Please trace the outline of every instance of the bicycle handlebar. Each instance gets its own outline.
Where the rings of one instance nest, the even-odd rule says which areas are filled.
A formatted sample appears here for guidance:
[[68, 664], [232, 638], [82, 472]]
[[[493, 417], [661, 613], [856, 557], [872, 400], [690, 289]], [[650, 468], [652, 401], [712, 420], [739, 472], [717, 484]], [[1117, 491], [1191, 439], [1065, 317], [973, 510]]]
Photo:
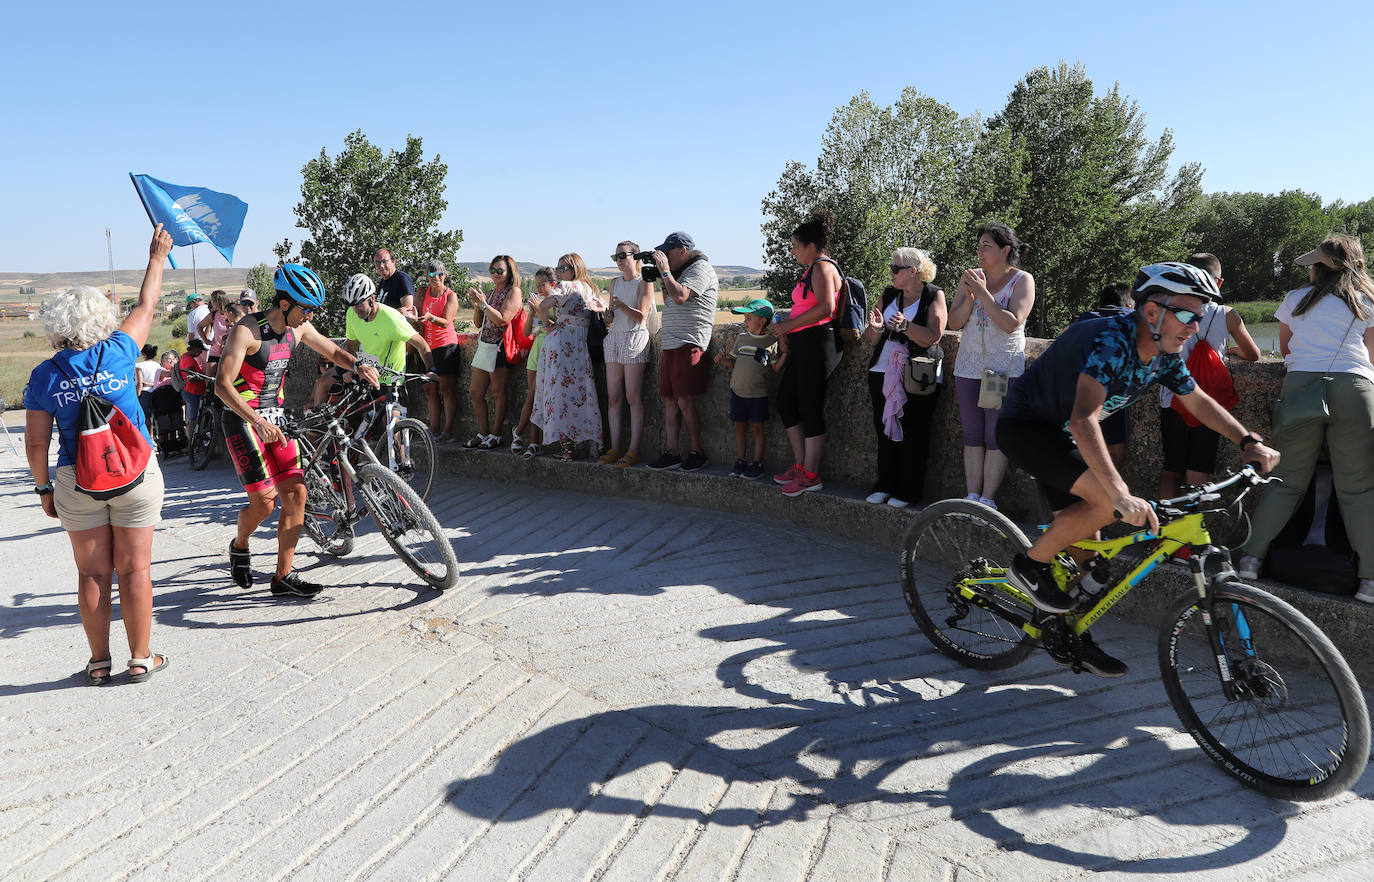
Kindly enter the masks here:
[[[1192, 491], [1170, 499], [1147, 501], [1163, 524], [1191, 513], [1226, 510], [1233, 506], [1253, 489], [1278, 479], [1259, 474], [1253, 463], [1246, 463], [1242, 468], [1224, 479], [1199, 486]], [[1221, 500], [1223, 491], [1243, 482], [1244, 486], [1227, 504], [1204, 509], [1202, 504]], [[1120, 512], [1114, 510], [1113, 514], [1120, 521], [1122, 517]]]

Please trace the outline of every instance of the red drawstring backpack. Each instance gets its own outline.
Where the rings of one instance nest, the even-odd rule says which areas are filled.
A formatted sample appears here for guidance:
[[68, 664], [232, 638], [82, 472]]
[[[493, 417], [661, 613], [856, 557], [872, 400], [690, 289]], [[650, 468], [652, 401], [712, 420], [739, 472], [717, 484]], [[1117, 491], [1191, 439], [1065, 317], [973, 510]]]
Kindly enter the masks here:
[[54, 357], [53, 362], [78, 390], [80, 411], [78, 415], [75, 465], [77, 489], [98, 500], [107, 500], [122, 495], [140, 484], [152, 454], [152, 447], [142, 432], [117, 405], [91, 391], [100, 375], [100, 359], [90, 385], [82, 386], [63, 370]]
[[[1225, 410], [1229, 411], [1238, 403], [1239, 397], [1230, 374], [1220, 356], [1206, 339], [1205, 332], [1199, 338], [1186, 363], [1186, 367], [1199, 387], [1215, 400]], [[1171, 401], [1171, 407], [1181, 415], [1188, 426], [1193, 427], [1201, 426], [1201, 422], [1190, 413], [1176, 394]], [[1224, 312], [1220, 310], [1213, 315], [1212, 321]]]

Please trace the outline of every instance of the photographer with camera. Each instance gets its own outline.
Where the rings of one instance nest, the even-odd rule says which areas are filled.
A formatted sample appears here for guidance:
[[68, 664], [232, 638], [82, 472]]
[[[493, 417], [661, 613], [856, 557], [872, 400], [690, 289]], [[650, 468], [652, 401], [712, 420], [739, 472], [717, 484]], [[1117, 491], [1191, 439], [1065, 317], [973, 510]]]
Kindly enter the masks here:
[[[665, 407], [665, 447], [658, 459], [648, 465], [650, 469], [695, 471], [706, 466], [709, 461], [702, 451], [700, 420], [693, 399], [707, 390], [709, 363], [704, 354], [710, 343], [718, 297], [718, 281], [716, 272], [704, 253], [696, 249], [693, 238], [685, 232], [673, 232], [654, 251], [637, 253], [634, 257], [644, 264], [642, 272], [644, 280], [651, 283], [661, 278], [664, 295], [664, 309], [662, 317], [659, 392]], [[691, 446], [685, 459], [679, 455], [679, 431], [685, 421]]]

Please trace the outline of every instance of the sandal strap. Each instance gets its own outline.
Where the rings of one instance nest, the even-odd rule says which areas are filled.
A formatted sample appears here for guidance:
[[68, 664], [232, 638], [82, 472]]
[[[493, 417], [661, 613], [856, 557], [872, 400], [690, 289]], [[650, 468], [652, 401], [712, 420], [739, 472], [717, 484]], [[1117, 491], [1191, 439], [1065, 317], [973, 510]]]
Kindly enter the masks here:
[[104, 659], [100, 659], [90, 662], [86, 666], [86, 673], [89, 674], [96, 670], [107, 669], [112, 669], [112, 658], [108, 657]]
[[168, 656], [150, 652], [149, 656], [144, 658], [133, 658], [129, 659], [127, 667], [143, 667], [146, 671], [150, 672], [155, 668], [154, 660], [160, 657], [166, 662]]

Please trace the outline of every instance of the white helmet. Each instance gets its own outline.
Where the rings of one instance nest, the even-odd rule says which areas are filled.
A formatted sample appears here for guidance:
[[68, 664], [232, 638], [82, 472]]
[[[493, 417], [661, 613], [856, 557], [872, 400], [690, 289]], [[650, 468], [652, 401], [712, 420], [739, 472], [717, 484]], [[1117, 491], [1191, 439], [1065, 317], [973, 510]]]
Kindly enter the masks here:
[[1222, 297], [1216, 280], [1204, 270], [1186, 263], [1176, 262], [1165, 262], [1143, 266], [1139, 270], [1131, 290], [1139, 304], [1153, 294], [1194, 296], [1209, 302], [1221, 303]]
[[345, 303], [350, 306], [359, 304], [374, 296], [376, 292], [376, 285], [369, 276], [363, 273], [358, 273], [349, 278], [344, 287], [342, 297]]

